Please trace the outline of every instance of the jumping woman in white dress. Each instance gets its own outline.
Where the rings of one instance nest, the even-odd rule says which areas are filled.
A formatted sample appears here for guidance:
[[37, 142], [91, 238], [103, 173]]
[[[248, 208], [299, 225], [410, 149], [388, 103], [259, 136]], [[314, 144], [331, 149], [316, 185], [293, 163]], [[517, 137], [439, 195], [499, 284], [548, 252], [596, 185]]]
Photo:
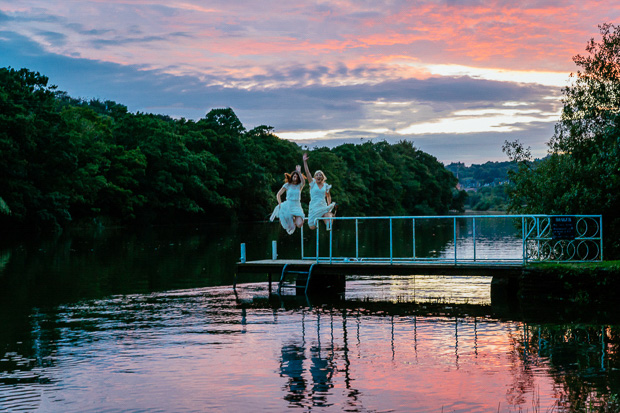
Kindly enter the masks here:
[[[296, 228], [302, 228], [305, 216], [300, 202], [301, 192], [305, 184], [305, 178], [301, 172], [301, 166], [297, 165], [295, 170], [291, 174], [285, 173], [285, 182], [283, 186], [278, 192], [276, 196], [278, 203], [273, 212], [270, 218], [271, 221], [278, 217], [282, 226], [289, 234], [293, 234]], [[282, 202], [281, 197], [286, 191], [286, 200]]]
[[[308, 158], [308, 154], [304, 152], [303, 159], [305, 171], [308, 177], [313, 176], [310, 180], [310, 199], [308, 218], [308, 222], [309, 228], [313, 230], [317, 227], [319, 219], [323, 217], [328, 218], [335, 216], [335, 212], [336, 203], [332, 202], [330, 193], [331, 185], [327, 184], [325, 175], [321, 170], [317, 170], [312, 176], [310, 173], [307, 162]], [[328, 231], [332, 230], [332, 220], [324, 219], [325, 224]]]

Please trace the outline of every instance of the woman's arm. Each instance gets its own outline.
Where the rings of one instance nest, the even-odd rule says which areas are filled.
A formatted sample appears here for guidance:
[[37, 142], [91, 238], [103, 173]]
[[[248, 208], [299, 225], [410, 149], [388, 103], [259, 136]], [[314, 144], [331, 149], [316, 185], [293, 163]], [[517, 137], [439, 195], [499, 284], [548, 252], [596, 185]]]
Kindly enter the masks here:
[[296, 165], [296, 170], [298, 173], [300, 177], [301, 183], [300, 181], [301, 185], [300, 190], [302, 190], [305, 185], [305, 179], [302, 173], [301, 172], [301, 167], [300, 165]]
[[303, 161], [306, 174], [307, 178], [308, 178], [309, 182], [312, 182], [313, 178], [311, 175], [307, 162], [308, 157], [309, 158], [307, 153], [304, 153], [303, 156]]
[[281, 200], [281, 196], [286, 190], [285, 186], [283, 186], [278, 192], [276, 196], [278, 203], [278, 205], [280, 205], [282, 201]]
[[326, 192], [326, 201], [328, 205], [331, 204], [332, 200], [331, 202], [331, 196], [330, 192]]

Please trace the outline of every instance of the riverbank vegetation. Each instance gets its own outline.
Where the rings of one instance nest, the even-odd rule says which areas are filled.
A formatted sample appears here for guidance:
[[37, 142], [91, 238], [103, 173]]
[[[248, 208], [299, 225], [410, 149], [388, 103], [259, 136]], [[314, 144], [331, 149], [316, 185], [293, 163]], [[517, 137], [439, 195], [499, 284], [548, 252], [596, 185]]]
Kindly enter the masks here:
[[516, 163], [516, 170], [507, 172], [511, 181], [509, 211], [521, 213], [568, 214], [603, 214], [603, 231], [606, 257], [616, 259], [620, 257], [620, 26], [604, 24], [599, 27], [602, 38], [599, 42], [591, 39], [586, 48], [588, 56], [577, 55], [572, 59], [580, 69], [572, 77], [574, 81], [564, 89], [564, 107], [554, 135], [549, 142], [549, 155], [537, 163], [533, 161], [529, 149], [518, 142], [506, 142], [504, 150], [512, 161]]
[[609, 315], [617, 318], [619, 313], [616, 299], [620, 290], [620, 261], [607, 261], [609, 262], [575, 263], [571, 264], [561, 263], [540, 263], [530, 264], [524, 269], [520, 284], [521, 288], [520, 294], [524, 307], [533, 303], [542, 304], [566, 304], [571, 305], [565, 311], [575, 311], [580, 312], [597, 311], [602, 315]]
[[[283, 173], [292, 171], [301, 161], [304, 150], [294, 143], [277, 137], [270, 126], [259, 126], [247, 131], [231, 108], [214, 109], [197, 121], [144, 113], [130, 113], [124, 105], [110, 101], [76, 99], [48, 84], [48, 77], [26, 69], [1, 68], [0, 73], [0, 222], [4, 227], [59, 228], [72, 222], [105, 223], [151, 223], [262, 220], [267, 218], [276, 202], [275, 194], [283, 182]], [[403, 141], [393, 145], [385, 142], [340, 145], [334, 148], [314, 148], [309, 151], [311, 169], [322, 168], [333, 187], [332, 197], [340, 206], [339, 212], [348, 215], [442, 214], [452, 210], [462, 210], [466, 193], [455, 190], [457, 180], [436, 158], [415, 148], [411, 143]]]

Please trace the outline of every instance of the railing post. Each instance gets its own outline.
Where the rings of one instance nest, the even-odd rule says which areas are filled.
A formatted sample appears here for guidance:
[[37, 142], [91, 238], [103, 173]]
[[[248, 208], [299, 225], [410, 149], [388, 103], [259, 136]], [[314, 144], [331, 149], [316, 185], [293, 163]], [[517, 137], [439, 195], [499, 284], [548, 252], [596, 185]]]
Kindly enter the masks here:
[[304, 226], [302, 225], [301, 229], [300, 227], [301, 237], [301, 258], [303, 261], [304, 257]]
[[473, 260], [475, 263], [476, 259], [476, 219], [477, 218], [473, 217]]
[[356, 259], [359, 259], [359, 245], [358, 226], [358, 220], [356, 217], [355, 222], [355, 229], [356, 233], [355, 233], [356, 251]]
[[332, 254], [333, 236], [333, 221], [330, 219], [331, 230], [329, 231], [330, 235], [330, 243], [329, 247], [330, 253], [329, 251], [330, 257], [330, 265], [332, 262]]
[[541, 235], [540, 230], [540, 218], [536, 216], [535, 220], [537, 228], [537, 255], [536, 259], [540, 260], [541, 259], [540, 248], [540, 239]]
[[599, 215], [599, 219], [600, 235], [600, 261], [603, 261], [603, 226], [602, 215]]
[[272, 260], [277, 260], [277, 242], [278, 241], [274, 240], [272, 242]]
[[319, 230], [320, 226], [318, 221], [317, 220], [316, 231], [316, 262], [320, 261], [319, 260]]
[[246, 261], [246, 245], [245, 243], [241, 243], [240, 250], [241, 255], [240, 260], [241, 263], [245, 263]]
[[454, 248], [454, 260], [455, 266], [457, 263], [457, 244], [456, 217], [453, 217], [453, 228]]
[[415, 241], [416, 243], [415, 230], [415, 219], [414, 217], [412, 221], [412, 225], [413, 247], [413, 258], [415, 261], [416, 257], [416, 248]]
[[393, 262], [393, 231], [392, 218], [389, 219], [390, 238], [390, 264], [394, 263]]
[[524, 266], [527, 262], [526, 247], [526, 230], [525, 225], [526, 219], [525, 221], [525, 216], [522, 216], [522, 256], [523, 264]]

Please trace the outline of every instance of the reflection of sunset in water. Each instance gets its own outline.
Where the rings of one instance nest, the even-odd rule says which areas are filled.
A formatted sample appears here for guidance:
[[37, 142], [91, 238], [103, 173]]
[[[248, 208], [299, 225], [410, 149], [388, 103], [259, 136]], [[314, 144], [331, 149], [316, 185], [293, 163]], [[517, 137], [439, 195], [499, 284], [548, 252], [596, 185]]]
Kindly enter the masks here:
[[395, 302], [440, 302], [482, 304], [490, 304], [490, 295], [491, 277], [453, 276], [415, 276], [351, 276], [347, 278], [346, 298], [360, 300], [367, 299], [370, 291], [374, 299]]
[[542, 405], [553, 405], [553, 381], [545, 372], [547, 367], [542, 362], [533, 369], [527, 367], [519, 354], [519, 342], [516, 338], [522, 337], [519, 324], [502, 324], [495, 320], [459, 319], [420, 317], [360, 316], [346, 312], [323, 313], [319, 311], [302, 315], [301, 335], [292, 331], [289, 343], [295, 342], [296, 385], [287, 388], [289, 393], [283, 397], [296, 405], [312, 406], [317, 398], [309, 389], [313, 382], [311, 355], [321, 343], [329, 371], [331, 393], [323, 396], [320, 403], [337, 403], [340, 398], [347, 397], [347, 404], [380, 410], [411, 411], [475, 411], [486, 412], [496, 410], [501, 403], [506, 409], [523, 407], [535, 399]]
[[[11, 395], [11, 408], [74, 412], [113, 409], [175, 411], [284, 411], [291, 407], [318, 411], [501, 412], [532, 411], [534, 404], [544, 412], [555, 406], [579, 403], [578, 391], [596, 396], [597, 387], [582, 381], [577, 389], [570, 379], [575, 363], [585, 367], [593, 378], [612, 381], [617, 362], [609, 357], [617, 351], [617, 328], [581, 328], [558, 326], [540, 326], [493, 318], [488, 304], [389, 303], [374, 301], [383, 297], [379, 287], [377, 297], [324, 304], [291, 297], [267, 299], [266, 284], [245, 284], [236, 297], [228, 286], [141, 295], [127, 295], [62, 306], [48, 312], [41, 310], [31, 317], [31, 337], [22, 345], [10, 345], [0, 364], [0, 396]], [[368, 280], [352, 281], [352, 290], [372, 295]], [[571, 350], [570, 346], [589, 349], [585, 357]]]

